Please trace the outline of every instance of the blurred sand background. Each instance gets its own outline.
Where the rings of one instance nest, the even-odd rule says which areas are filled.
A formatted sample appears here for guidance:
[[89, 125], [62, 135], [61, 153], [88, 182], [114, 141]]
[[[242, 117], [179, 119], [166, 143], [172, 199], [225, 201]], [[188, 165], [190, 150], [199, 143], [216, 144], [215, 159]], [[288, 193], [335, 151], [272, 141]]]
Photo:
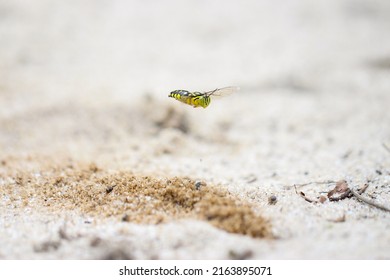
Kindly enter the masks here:
[[[368, 182], [369, 186], [363, 195], [382, 204], [390, 204], [390, 151], [385, 149], [390, 143], [390, 2], [385, 0], [278, 1], [150, 1], [98, 1], [0, 0], [0, 258], [5, 259], [315, 259], [390, 259], [390, 213], [367, 205], [353, 198], [333, 202], [309, 203], [296, 193], [294, 184], [346, 180], [351, 187], [359, 187]], [[170, 91], [177, 89], [204, 91], [231, 85], [241, 86], [240, 92], [212, 102], [208, 108], [192, 108], [167, 97]], [[297, 189], [315, 200], [335, 187], [335, 183], [299, 185]], [[270, 196], [276, 196], [276, 203], [269, 203]]]

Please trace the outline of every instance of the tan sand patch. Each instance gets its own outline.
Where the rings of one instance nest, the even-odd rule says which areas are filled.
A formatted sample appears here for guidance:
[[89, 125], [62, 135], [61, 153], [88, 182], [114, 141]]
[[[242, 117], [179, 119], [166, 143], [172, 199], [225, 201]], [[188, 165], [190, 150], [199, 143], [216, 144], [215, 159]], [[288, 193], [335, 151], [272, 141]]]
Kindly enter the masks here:
[[247, 235], [254, 237], [270, 237], [270, 224], [262, 217], [254, 212], [251, 205], [238, 199], [224, 189], [218, 186], [210, 186], [203, 182], [196, 182], [188, 178], [177, 178], [161, 179], [150, 176], [141, 176], [126, 172], [119, 172], [111, 173], [101, 170], [92, 164], [89, 168], [77, 169], [73, 166], [36, 173], [22, 173], [8, 178], [2, 188], [8, 199], [8, 204], [19, 207], [42, 205], [51, 211], [78, 210], [89, 215], [100, 217], [114, 217], [124, 222], [131, 222], [143, 224], [157, 224], [186, 218], [206, 221], [216, 227], [231, 233]]

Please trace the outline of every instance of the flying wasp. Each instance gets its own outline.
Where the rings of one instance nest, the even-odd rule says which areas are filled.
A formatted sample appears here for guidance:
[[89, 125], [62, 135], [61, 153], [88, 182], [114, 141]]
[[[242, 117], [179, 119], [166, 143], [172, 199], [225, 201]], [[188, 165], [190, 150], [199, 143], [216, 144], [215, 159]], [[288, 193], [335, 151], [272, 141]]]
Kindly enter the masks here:
[[192, 92], [185, 90], [176, 90], [171, 92], [168, 96], [173, 98], [181, 102], [189, 105], [195, 107], [193, 108], [200, 107], [206, 108], [210, 104], [211, 100], [211, 96], [216, 97], [222, 97], [230, 94], [235, 92], [239, 90], [239, 87], [229, 86], [231, 87], [218, 88], [211, 91], [205, 92]]

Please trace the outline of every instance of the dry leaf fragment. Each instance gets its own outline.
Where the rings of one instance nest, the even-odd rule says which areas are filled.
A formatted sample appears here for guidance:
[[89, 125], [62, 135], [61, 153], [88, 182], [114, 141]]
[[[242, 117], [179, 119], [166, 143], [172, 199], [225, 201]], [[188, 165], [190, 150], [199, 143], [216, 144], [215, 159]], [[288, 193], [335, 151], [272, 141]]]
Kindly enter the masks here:
[[337, 182], [335, 187], [333, 190], [329, 191], [327, 195], [330, 201], [336, 201], [344, 199], [350, 196], [351, 196], [351, 194], [348, 184], [345, 180], [341, 180]]

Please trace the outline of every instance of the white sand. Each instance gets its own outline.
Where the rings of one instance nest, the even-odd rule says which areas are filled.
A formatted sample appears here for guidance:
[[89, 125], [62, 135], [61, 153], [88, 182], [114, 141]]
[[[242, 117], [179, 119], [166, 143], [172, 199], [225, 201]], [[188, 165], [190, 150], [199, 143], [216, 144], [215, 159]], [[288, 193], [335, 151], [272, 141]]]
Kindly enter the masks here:
[[[0, 206], [0, 259], [81, 259], [110, 258], [211, 259], [242, 258], [285, 259], [390, 259], [390, 214], [351, 198], [335, 202], [309, 203], [295, 193], [294, 184], [346, 179], [353, 188], [369, 182], [369, 187], [363, 195], [385, 205], [390, 205], [390, 153], [382, 144], [390, 146], [390, 1], [363, 1], [221, 1], [70, 1], [56, 2], [44, 0], [29, 1], [0, 1], [0, 161], [0, 190], [3, 189]], [[68, 164], [88, 164], [92, 162], [105, 172], [130, 171], [137, 175], [148, 175], [159, 178], [184, 176], [203, 181], [214, 187], [227, 188], [234, 196], [254, 204], [255, 210], [270, 221], [276, 240], [262, 239], [224, 232], [203, 221], [182, 219], [156, 225], [140, 225], [122, 222], [114, 217], [92, 217], [78, 209], [53, 212], [51, 208], [34, 204], [34, 193], [23, 194], [23, 181], [15, 191], [15, 196], [4, 195], [4, 191], [21, 173], [39, 176], [57, 165], [59, 172]], [[213, 100], [208, 109], [195, 109], [166, 97], [174, 89], [207, 90], [230, 85], [241, 86], [241, 92], [222, 99]], [[298, 189], [311, 198], [316, 198], [332, 189], [335, 184], [311, 184]], [[273, 194], [278, 198], [275, 205], [268, 205], [268, 197]], [[28, 196], [31, 204], [20, 203], [21, 196]], [[335, 221], [345, 215], [345, 222]]]

